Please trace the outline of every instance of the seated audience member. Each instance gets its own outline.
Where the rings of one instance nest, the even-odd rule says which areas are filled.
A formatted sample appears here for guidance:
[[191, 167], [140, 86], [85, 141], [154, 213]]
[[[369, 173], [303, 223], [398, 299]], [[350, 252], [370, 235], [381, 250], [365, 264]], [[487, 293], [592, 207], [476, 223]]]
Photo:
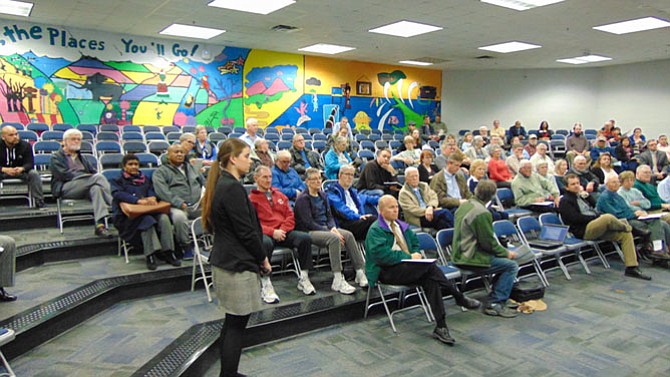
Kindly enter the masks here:
[[[279, 246], [297, 250], [301, 273], [298, 283], [298, 289], [307, 295], [315, 294], [315, 289], [309, 279], [308, 272], [312, 267], [311, 238], [308, 233], [295, 230], [295, 218], [287, 197], [277, 189], [272, 187], [272, 170], [265, 166], [259, 166], [254, 173], [256, 184], [256, 188], [251, 191], [249, 198], [256, 210], [263, 234], [263, 247], [269, 261], [275, 247]], [[279, 302], [279, 298], [275, 291], [269, 276], [264, 274], [261, 278], [261, 297], [264, 302], [270, 304]]]
[[614, 123], [611, 121], [606, 121], [600, 131], [600, 135], [604, 136], [608, 141], [613, 137]]
[[416, 166], [419, 164], [421, 149], [415, 149], [415, 145], [414, 140], [411, 136], [406, 136], [404, 139], [405, 150], [391, 157], [391, 161], [399, 161], [403, 162], [407, 166]]
[[602, 153], [594, 160], [595, 162], [591, 168], [591, 172], [597, 177], [599, 182], [603, 183], [606, 182], [607, 178], [611, 176], [618, 178], [618, 173], [614, 169], [612, 165], [612, 159], [610, 153]]
[[[532, 163], [528, 160], [522, 160], [520, 164], [519, 174], [514, 179], [511, 186], [514, 196], [516, 205], [520, 207], [529, 209], [535, 212], [548, 212], [552, 211], [558, 206], [559, 194], [558, 189], [550, 184], [549, 181], [541, 177], [536, 173], [533, 172]], [[554, 205], [546, 205], [551, 201]]]
[[[621, 185], [618, 177], [613, 176], [609, 176], [605, 182], [606, 188], [597, 200], [596, 209], [601, 213], [605, 213], [610, 214], [619, 219], [625, 219], [633, 228], [633, 234], [643, 236], [646, 242], [650, 240], [662, 240], [666, 246], [670, 241], [670, 225], [666, 222], [659, 219], [648, 221], [641, 221], [637, 219], [648, 214], [643, 210], [633, 210], [622, 196], [617, 193]], [[660, 248], [655, 251], [652, 247], [651, 256], [655, 259], [668, 259], [667, 248]]]
[[[424, 144], [422, 138], [421, 140], [421, 135], [419, 129], [414, 129], [412, 130], [407, 132], [405, 136], [410, 136], [413, 138], [414, 142], [415, 148], [420, 149], [421, 149], [422, 145]], [[406, 150], [406, 148], [405, 143], [398, 148], [397, 152], [401, 152]]]
[[196, 138], [194, 134], [189, 132], [180, 134], [179, 143], [184, 151], [185, 157], [185, 162], [193, 163], [190, 161], [198, 157], [195, 150]]
[[508, 144], [513, 144], [511, 140], [515, 137], [519, 137], [519, 142], [527, 138], [527, 134], [525, 129], [522, 125], [520, 121], [517, 120], [512, 127], [509, 128], [508, 137]]
[[365, 166], [357, 184], [357, 188], [361, 194], [381, 196], [386, 194], [397, 196], [401, 186], [385, 185], [386, 182], [397, 182], [396, 171], [390, 164], [391, 151], [387, 149], [381, 149], [377, 151], [377, 156], [375, 160], [368, 162]]
[[422, 150], [420, 157], [420, 163], [418, 169], [420, 177], [420, 181], [424, 182], [429, 183], [433, 176], [439, 171], [436, 166], [433, 162], [434, 158], [433, 152], [430, 150]]
[[614, 127], [612, 130], [612, 135], [609, 139], [608, 137], [608, 142], [613, 143], [621, 143], [621, 142], [623, 139], [621, 133], [621, 131], [619, 127]]
[[646, 138], [642, 133], [642, 132], [641, 128], [637, 127], [638, 128], [634, 128], [633, 133], [629, 138], [632, 146], [633, 146], [636, 151], [636, 154], [638, 154], [642, 151], [645, 146], [646, 142]]
[[168, 215], [159, 213], [142, 215], [133, 219], [126, 216], [120, 208], [120, 203], [148, 205], [154, 205], [158, 203], [151, 179], [143, 174], [139, 169], [140, 165], [139, 158], [133, 154], [126, 154], [122, 160], [122, 174], [110, 182], [113, 199], [113, 222], [119, 233], [119, 237], [131, 244], [138, 244], [140, 238], [148, 270], [157, 270], [156, 256], [175, 266], [180, 266], [181, 262], [174, 256], [174, 245], [173, 228]]
[[327, 195], [335, 218], [339, 227], [350, 231], [358, 241], [364, 240], [370, 226], [376, 219], [372, 213], [376, 213], [376, 208], [379, 198], [378, 196], [359, 194], [356, 189], [352, 186], [354, 178], [355, 169], [349, 165], [343, 165], [340, 169], [337, 182], [331, 185], [328, 189]]
[[503, 187], [510, 188], [513, 176], [504, 160], [502, 160], [500, 156], [501, 152], [501, 147], [493, 147], [491, 157], [488, 163], [488, 171], [489, 179], [493, 180], [499, 188]]
[[430, 116], [426, 115], [423, 119], [423, 123], [420, 129], [421, 139], [426, 143], [431, 140], [437, 141], [441, 140], [435, 129], [431, 123]]
[[666, 178], [659, 182], [657, 186], [657, 191], [662, 200], [666, 203], [670, 203], [670, 177], [666, 177]]
[[370, 229], [365, 241], [366, 257], [366, 271], [370, 283], [373, 287], [379, 282], [384, 284], [405, 285], [419, 285], [424, 288], [428, 302], [437, 323], [432, 335], [436, 339], [446, 344], [453, 345], [456, 341], [451, 336], [446, 324], [443, 296], [443, 290], [454, 297], [457, 304], [468, 309], [476, 309], [482, 305], [479, 301], [466, 297], [461, 293], [453, 282], [447, 279], [435, 263], [402, 263], [407, 259], [422, 259], [417, 237], [407, 224], [398, 219], [398, 203], [394, 197], [385, 194], [379, 201], [380, 215]]
[[560, 191], [554, 176], [548, 173], [548, 165], [545, 161], [541, 161], [536, 165], [534, 167], [538, 176], [542, 181], [546, 181], [547, 185], [553, 188], [550, 192], [558, 192], [560, 196]]
[[486, 178], [487, 165], [485, 161], [480, 159], [475, 159], [472, 163], [469, 170], [469, 177], [467, 181], [467, 185], [472, 194], [473, 193], [479, 181]]
[[654, 139], [647, 140], [647, 150], [639, 154], [638, 159], [639, 164], [648, 165], [651, 169], [653, 174], [652, 179], [654, 183], [663, 179], [667, 176], [668, 168], [670, 167], [670, 163], [665, 152], [658, 150], [658, 142]]
[[246, 125], [246, 132], [241, 136], [239, 138], [246, 143], [252, 150], [254, 149], [256, 140], [261, 137], [257, 135], [258, 125], [258, 120], [252, 117], [247, 119], [245, 123]]
[[296, 229], [310, 234], [313, 244], [319, 247], [327, 247], [329, 254], [331, 266], [334, 275], [331, 290], [344, 294], [353, 294], [356, 289], [347, 283], [342, 272], [341, 252], [343, 247], [349, 252], [356, 274], [355, 282], [361, 287], [367, 287], [368, 282], [364, 271], [365, 261], [353, 234], [345, 229], [337, 228], [330, 207], [327, 196], [321, 189], [321, 180], [320, 171], [310, 167], [306, 172], [307, 189], [298, 196], [295, 205], [295, 211]]
[[190, 232], [189, 221], [199, 217], [201, 212], [199, 204], [203, 187], [205, 183], [203, 176], [190, 164], [185, 162], [185, 155], [183, 147], [179, 144], [173, 144], [168, 149], [168, 161], [157, 169], [152, 177], [155, 192], [158, 198], [171, 203], [170, 217], [172, 221], [177, 242], [182, 249], [186, 258], [192, 256], [192, 242]]
[[487, 304], [484, 310], [485, 314], [507, 318], [516, 317], [517, 311], [509, 308], [507, 304], [512, 288], [518, 272], [518, 264], [513, 260], [516, 256], [515, 252], [505, 249], [498, 241], [493, 231], [493, 221], [491, 213], [486, 209], [485, 204], [493, 198], [496, 192], [496, 184], [489, 180], [482, 180], [478, 185], [472, 198], [460, 206], [456, 212], [455, 219], [452, 258], [453, 263], [460, 267], [486, 274], [496, 274], [497, 278], [489, 295]]
[[652, 182], [652, 173], [651, 168], [647, 165], [641, 165], [637, 167], [636, 180], [633, 186], [637, 189], [650, 201], [650, 210], [670, 210], [670, 204], [664, 202], [662, 198], [659, 195], [656, 187]]
[[572, 167], [569, 172], [574, 174], [580, 179], [580, 183], [586, 192], [591, 193], [597, 193], [600, 182], [596, 176], [592, 173], [588, 167], [586, 157], [579, 155], [574, 158]]
[[524, 147], [524, 149], [528, 154], [531, 158], [536, 152], [536, 150], [538, 143], [538, 139], [537, 135], [533, 134], [528, 135], [528, 142]]
[[14, 126], [4, 126], [1, 131], [0, 152], [0, 183], [4, 179], [19, 179], [27, 184], [30, 192], [37, 208], [43, 208], [45, 205], [43, 195], [43, 191], [41, 178], [38, 172], [34, 170], [34, 159], [32, 146], [27, 142], [20, 139], [18, 132]]
[[597, 161], [599, 156], [604, 153], [606, 153], [610, 155], [614, 155], [614, 148], [609, 147], [605, 137], [601, 135], [597, 137], [596, 141], [590, 150], [590, 155], [591, 161]]
[[547, 153], [548, 149], [547, 145], [543, 143], [539, 143], [536, 149], [536, 153], [531, 156], [530, 160], [533, 165], [533, 169], [537, 169], [537, 165], [542, 162], [547, 164], [548, 174], [552, 175], [554, 174], [555, 166], [554, 162], [551, 157]]
[[305, 170], [308, 168], [313, 167], [320, 170], [324, 170], [320, 160], [320, 156], [316, 152], [305, 149], [305, 140], [303, 135], [297, 132], [293, 137], [292, 142], [292, 146], [289, 150], [291, 157], [291, 166], [299, 175], [304, 176]]
[[258, 137], [255, 142], [255, 154], [257, 158], [261, 165], [271, 168], [273, 167], [275, 163], [274, 160], [275, 158], [272, 152], [270, 152], [268, 140]]
[[470, 166], [471, 160], [461, 151], [457, 147], [455, 140], [447, 138], [441, 143], [441, 154], [435, 158], [435, 164], [438, 169], [438, 171], [444, 169], [447, 165], [447, 158], [453, 154], [456, 154], [462, 161], [462, 165], [468, 167]]
[[340, 128], [337, 133], [333, 132], [328, 138], [327, 145], [327, 149], [331, 149], [335, 143], [336, 139], [341, 136], [347, 141], [345, 151], [350, 154], [352, 151], [350, 143], [353, 139], [353, 135], [352, 135], [349, 127], [344, 128]]
[[484, 145], [487, 146], [490, 142], [490, 138], [488, 130], [489, 129], [485, 126], [481, 126], [479, 129], [479, 136], [481, 136], [484, 142]]
[[552, 135], [553, 135], [553, 131], [549, 129], [549, 125], [547, 121], [542, 121], [539, 126], [538, 132], [538, 136], [539, 140], [549, 141], [550, 140]]
[[[334, 135], [338, 135], [343, 134], [341, 135], [346, 136], [349, 141], [354, 139], [353, 138], [353, 134], [352, 129], [349, 123], [348, 118], [343, 116], [344, 117], [341, 117], [339, 122], [335, 123], [332, 134]], [[341, 130], [346, 130], [346, 132], [345, 132]]]
[[555, 163], [554, 179], [557, 186], [561, 195], [565, 194], [565, 183], [564, 178], [568, 171], [568, 166], [567, 161], [563, 159], [558, 159]]
[[109, 183], [105, 177], [97, 173], [97, 167], [92, 165], [89, 161], [82, 156], [81, 151], [82, 133], [76, 129], [68, 129], [63, 135], [63, 143], [61, 148], [52, 154], [50, 162], [50, 168], [52, 175], [51, 190], [54, 197], [65, 199], [82, 199], [86, 198], [91, 200], [96, 224], [95, 235], [104, 238], [111, 238], [112, 236], [106, 228], [104, 219], [109, 215], [109, 206], [113, 203]]
[[277, 154], [275, 165], [272, 169], [272, 186], [277, 188], [286, 196], [291, 200], [295, 201], [298, 195], [306, 189], [306, 186], [299, 175], [296, 170], [290, 167], [291, 157], [290, 152], [286, 150], [280, 150]]
[[460, 150], [464, 152], [471, 148], [473, 144], [474, 138], [473, 134], [470, 132], [466, 132], [463, 136], [463, 137], [460, 144]]
[[632, 233], [632, 227], [625, 220], [621, 221], [610, 214], [599, 215], [595, 209], [596, 201], [591, 194], [583, 190], [579, 177], [571, 173], [566, 175], [566, 192], [562, 197], [559, 204], [559, 211], [563, 220], [570, 230], [576, 237], [587, 240], [608, 240], [620, 243], [624, 256], [625, 276], [651, 281], [651, 277], [642, 273], [639, 268]]
[[436, 116], [435, 114], [435, 120], [432, 124], [433, 127], [437, 133], [439, 137], [439, 139], [444, 139], [444, 138], [448, 131], [447, 129], [447, 125], [443, 122], [441, 120], [441, 115], [437, 114]]
[[484, 146], [484, 142], [482, 136], [475, 136], [473, 140], [473, 145], [464, 152], [466, 156], [472, 160], [477, 159], [489, 160], [489, 155]]
[[590, 155], [589, 151], [591, 146], [590, 143], [583, 133], [582, 127], [582, 123], [576, 123], [573, 127], [573, 132], [566, 140], [566, 159], [571, 166], [574, 157], [580, 155], [586, 158], [590, 164]]
[[670, 159], [670, 144], [668, 141], [668, 136], [664, 134], [662, 134], [658, 136], [658, 144], [657, 149], [665, 153], [667, 158]]
[[195, 145], [195, 153], [196, 157], [202, 159], [205, 166], [210, 166], [216, 160], [217, 150], [216, 144], [209, 140], [207, 131], [206, 126], [198, 125], [195, 130], [195, 136], [196, 140]]
[[628, 137], [623, 137], [619, 145], [615, 149], [615, 158], [621, 163], [621, 167], [623, 170], [636, 171], [638, 165], [637, 158], [634, 150]]
[[648, 211], [651, 207], [651, 202], [644, 195], [641, 191], [634, 187], [634, 184], [636, 179], [634, 173], [630, 171], [624, 171], [619, 176], [621, 186], [618, 190], [618, 194], [624, 198], [633, 211]]
[[10, 237], [0, 235], [0, 302], [7, 302], [16, 301], [17, 297], [9, 293], [4, 289], [7, 287], [13, 287], [15, 282], [15, 269], [16, 247], [14, 239]]
[[510, 156], [505, 160], [505, 162], [509, 169], [514, 175], [518, 174], [519, 165], [520, 161], [524, 159], [524, 151], [522, 143], [514, 143], [512, 147]]
[[499, 147], [501, 152], [501, 158], [505, 160], [508, 156], [504, 148], [504, 144], [503, 139], [497, 136], [498, 135], [493, 135], [490, 142], [486, 147], [486, 149], [490, 156], [492, 148], [497, 147]]
[[327, 179], [337, 179], [337, 175], [341, 166], [351, 164], [352, 160], [348, 153], [345, 151], [349, 141], [343, 136], [338, 136], [335, 140], [333, 147], [325, 154], [325, 175]]
[[405, 183], [402, 188], [399, 195], [399, 202], [404, 214], [406, 222], [419, 227], [432, 228], [438, 230], [453, 227], [453, 214], [447, 209], [439, 209], [437, 195], [428, 184], [419, 180], [419, 174], [416, 168], [410, 167], [405, 170]]
[[452, 154], [448, 159], [447, 166], [433, 177], [430, 184], [430, 188], [435, 191], [438, 197], [438, 203], [439, 207], [449, 209], [453, 211], [460, 205], [468, 200], [473, 195], [467, 187], [467, 183], [463, 173], [460, 169], [461, 162], [459, 156]]
[[504, 128], [500, 126], [500, 121], [498, 120], [494, 120], [492, 129], [490, 131], [491, 136], [496, 136], [500, 137], [503, 142], [506, 142], [505, 137], [506, 137], [505, 130]]

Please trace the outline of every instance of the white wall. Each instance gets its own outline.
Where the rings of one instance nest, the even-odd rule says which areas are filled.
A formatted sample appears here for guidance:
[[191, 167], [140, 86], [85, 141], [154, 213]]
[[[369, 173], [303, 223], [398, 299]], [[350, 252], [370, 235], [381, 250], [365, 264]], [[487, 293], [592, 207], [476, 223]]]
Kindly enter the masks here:
[[661, 133], [670, 133], [666, 120], [670, 119], [670, 60], [599, 68], [578, 68], [525, 70], [443, 71], [442, 117], [452, 131], [484, 125], [490, 126], [493, 119], [500, 119], [503, 126], [508, 127], [516, 120], [521, 120], [527, 130], [538, 128], [540, 121], [547, 120], [552, 128], [571, 128], [576, 121], [580, 121], [588, 128], [600, 128], [605, 120], [613, 118], [624, 131], [640, 126], [646, 135], [655, 136]]

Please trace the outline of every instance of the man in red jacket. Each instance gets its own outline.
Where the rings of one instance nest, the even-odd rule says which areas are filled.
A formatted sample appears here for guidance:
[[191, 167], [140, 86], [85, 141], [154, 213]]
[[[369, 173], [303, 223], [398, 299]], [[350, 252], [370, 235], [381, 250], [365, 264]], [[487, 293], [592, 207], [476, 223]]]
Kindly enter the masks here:
[[[252, 190], [249, 197], [256, 210], [263, 232], [263, 242], [266, 253], [270, 259], [274, 248], [278, 246], [297, 249], [301, 272], [297, 288], [307, 295], [315, 294], [315, 290], [308, 276], [308, 271], [312, 266], [311, 245], [312, 241], [310, 235], [307, 233], [294, 230], [295, 224], [294, 214], [289, 204], [289, 200], [279, 189], [272, 187], [272, 170], [263, 165], [256, 168], [254, 176], [257, 188]], [[265, 303], [278, 303], [279, 299], [273, 287], [269, 276], [263, 276], [261, 280], [262, 291], [261, 295]]]

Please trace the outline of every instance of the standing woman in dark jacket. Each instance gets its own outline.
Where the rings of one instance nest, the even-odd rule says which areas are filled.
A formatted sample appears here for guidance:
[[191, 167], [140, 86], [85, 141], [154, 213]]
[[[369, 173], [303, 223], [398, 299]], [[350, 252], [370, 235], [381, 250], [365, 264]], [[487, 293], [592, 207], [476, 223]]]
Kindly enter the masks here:
[[156, 270], [157, 266], [155, 256], [157, 255], [174, 266], [180, 266], [182, 262], [175, 258], [173, 252], [174, 248], [173, 229], [170, 219], [167, 214], [147, 214], [131, 219], [124, 214], [119, 206], [121, 202], [146, 205], [157, 204], [156, 196], [150, 178], [144, 175], [139, 169], [140, 164], [139, 159], [136, 155], [129, 153], [124, 156], [121, 163], [122, 171], [120, 176], [110, 182], [113, 201], [112, 207], [113, 211], [113, 223], [119, 232], [119, 236], [127, 242], [132, 244], [137, 243], [138, 235], [141, 239], [148, 270]]
[[225, 319], [220, 338], [221, 376], [239, 376], [237, 371], [242, 348], [242, 339], [250, 314], [261, 309], [260, 282], [259, 274], [271, 274], [271, 267], [263, 248], [262, 237], [262, 229], [254, 208], [240, 180], [249, 171], [251, 163], [250, 149], [246, 143], [236, 138], [231, 138], [223, 142], [217, 155], [217, 163], [213, 164], [208, 176], [206, 191], [202, 201], [202, 219], [204, 229], [215, 235], [210, 261], [212, 268], [215, 293], [225, 314]]

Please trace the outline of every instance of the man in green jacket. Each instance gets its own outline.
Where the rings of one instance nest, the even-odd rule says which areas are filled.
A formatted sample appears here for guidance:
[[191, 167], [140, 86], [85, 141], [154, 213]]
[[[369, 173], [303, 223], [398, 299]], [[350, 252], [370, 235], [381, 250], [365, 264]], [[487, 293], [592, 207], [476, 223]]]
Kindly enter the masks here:
[[391, 195], [383, 195], [379, 201], [379, 209], [380, 215], [370, 228], [365, 241], [366, 257], [366, 273], [370, 287], [374, 287], [378, 282], [397, 285], [419, 285], [424, 288], [428, 301], [436, 320], [437, 325], [431, 336], [446, 344], [452, 345], [456, 342], [451, 336], [446, 324], [444, 304], [442, 298], [442, 289], [446, 290], [455, 300], [458, 305], [471, 309], [477, 308], [481, 305], [479, 301], [466, 297], [461, 293], [453, 282], [447, 279], [435, 263], [411, 263], [403, 261], [414, 259], [422, 259], [419, 249], [419, 243], [417, 237], [407, 224], [398, 220], [398, 214], [399, 208], [397, 200]]
[[633, 187], [642, 192], [645, 197], [650, 201], [651, 205], [650, 210], [670, 210], [670, 204], [664, 202], [658, 193], [656, 186], [651, 183], [652, 177], [652, 169], [647, 165], [639, 165], [636, 170], [636, 180]]
[[525, 159], [520, 161], [519, 166], [519, 172], [513, 180], [511, 186], [514, 196], [516, 204], [520, 207], [526, 208], [536, 212], [553, 212], [558, 206], [559, 198], [560, 194], [558, 190], [557, 186], [552, 186], [548, 180], [544, 180], [536, 173], [534, 173], [531, 161]]
[[458, 266], [484, 274], [498, 274], [498, 278], [489, 296], [487, 305], [484, 310], [485, 314], [507, 318], [515, 317], [517, 313], [506, 306], [518, 271], [518, 265], [513, 259], [517, 256], [514, 252], [506, 249], [498, 243], [493, 230], [491, 213], [486, 209], [485, 204], [492, 199], [496, 191], [496, 184], [490, 180], [481, 180], [475, 190], [475, 197], [460, 206], [455, 215], [454, 235], [452, 247], [453, 263]]

